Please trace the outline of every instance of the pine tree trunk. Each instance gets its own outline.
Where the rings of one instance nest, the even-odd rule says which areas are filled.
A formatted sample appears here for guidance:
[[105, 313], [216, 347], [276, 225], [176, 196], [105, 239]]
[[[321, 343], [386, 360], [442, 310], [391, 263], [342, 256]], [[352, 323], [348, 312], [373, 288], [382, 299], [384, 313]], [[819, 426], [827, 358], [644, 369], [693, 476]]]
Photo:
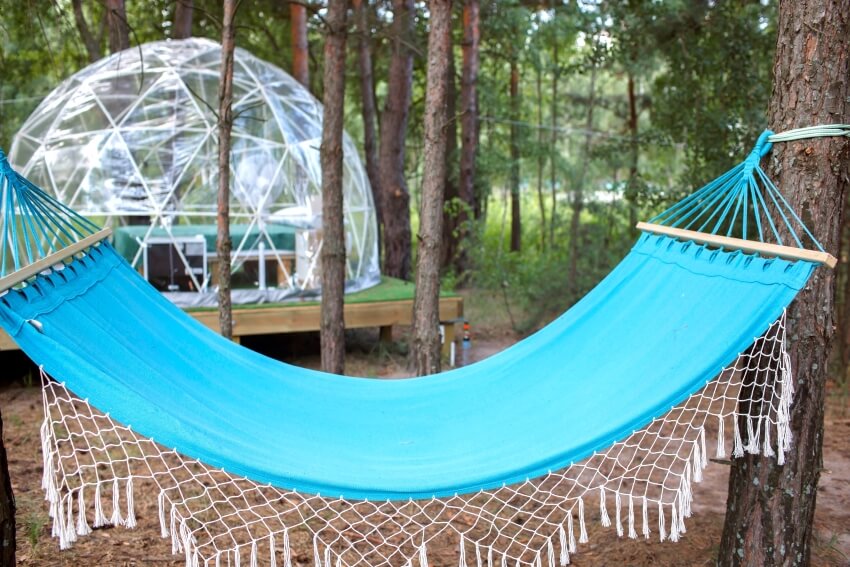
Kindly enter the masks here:
[[[813, 521], [822, 456], [825, 385], [833, 329], [835, 280], [833, 271], [821, 266], [789, 309], [788, 316], [791, 362], [796, 391], [791, 415], [792, 447], [784, 466], [777, 465], [775, 458], [749, 454], [732, 462], [726, 518], [718, 560], [719, 565], [797, 566], [809, 564], [812, 546]], [[779, 9], [777, 50], [774, 65], [774, 86], [769, 108], [769, 127], [776, 132], [803, 126], [850, 122], [850, 102], [847, 78], [850, 73], [850, 0], [813, 0], [802, 2], [781, 1]], [[819, 138], [775, 145], [767, 172], [828, 252], [836, 253], [839, 245], [842, 207], [850, 181], [850, 141], [842, 138]]]
[[410, 280], [411, 258], [410, 197], [405, 177], [405, 142], [411, 97], [413, 57], [407, 44], [412, 34], [414, 0], [393, 0], [393, 22], [391, 28], [392, 55], [390, 61], [386, 102], [381, 121], [380, 144], [380, 188], [382, 192], [381, 206], [383, 218], [384, 262], [384, 272], [387, 276]]
[[540, 218], [540, 250], [546, 250], [546, 210], [543, 189], [543, 180], [545, 164], [543, 124], [543, 105], [542, 82], [542, 68], [538, 65], [535, 70], [536, 74], [537, 116], [538, 145], [537, 154], [537, 189], [538, 203]]
[[82, 0], [72, 0], [72, 7], [76, 25], [87, 52], [89, 63], [99, 60], [102, 56], [102, 51], [100, 41], [102, 34], [99, 40], [92, 34], [83, 10]]
[[572, 210], [570, 226], [568, 282], [574, 294], [578, 292], [578, 260], [580, 245], [580, 229], [581, 215], [584, 205], [583, 196], [584, 186], [591, 156], [592, 132], [594, 116], [597, 69], [595, 63], [591, 69], [585, 128], [586, 132], [584, 148], [579, 173], [573, 189]]
[[193, 0], [176, 0], [175, 10], [173, 18], [173, 25], [172, 38], [177, 39], [186, 39], [192, 37], [192, 29], [194, 5]]
[[309, 57], [307, 33], [307, 22], [306, 7], [302, 4], [294, 2], [290, 2], [290, 26], [292, 50], [293, 54], [292, 67], [292, 76], [307, 89], [310, 90], [309, 79]]
[[109, 46], [111, 54], [118, 52], [130, 48], [129, 31], [124, 0], [105, 0], [105, 5], [107, 12], [107, 22]]
[[[378, 141], [376, 129], [377, 119], [377, 113], [375, 101], [373, 67], [370, 43], [371, 34], [368, 13], [368, 0], [353, 0], [354, 17], [357, 28], [357, 50], [359, 73], [362, 116], [364, 127], [364, 150], [367, 175], [369, 179], [379, 228], [383, 226], [381, 203], [381, 195], [378, 150]], [[382, 246], [382, 235], [379, 229], [379, 251]]]
[[463, 36], [460, 104], [461, 136], [461, 148], [458, 193], [463, 205], [457, 217], [459, 249], [455, 257], [455, 272], [464, 280], [469, 268], [469, 256], [466, 250], [470, 233], [468, 225], [473, 212], [480, 209], [477, 200], [475, 185], [477, 148], [478, 144], [478, 117], [477, 88], [479, 64], [479, 0], [466, 0], [463, 9]]
[[233, 334], [231, 295], [231, 257], [232, 243], [230, 233], [229, 203], [230, 199], [230, 169], [231, 135], [233, 120], [232, 108], [235, 37], [235, 13], [237, 6], [236, 0], [224, 0], [222, 26], [222, 56], [219, 91], [218, 157], [219, 163], [219, 185], [217, 199], [217, 233], [216, 248], [219, 277], [218, 297], [220, 330], [222, 335], [227, 338], [232, 338]]
[[431, 0], [429, 4], [430, 16], [430, 26], [428, 46], [428, 62], [424, 125], [424, 172], [420, 213], [419, 244], [417, 259], [416, 282], [413, 318], [413, 339], [412, 352], [416, 374], [420, 376], [440, 372], [439, 303], [440, 247], [442, 235], [444, 183], [446, 170], [447, 66], [451, 51], [451, 0]]
[[521, 238], [522, 234], [521, 219], [520, 188], [520, 161], [521, 157], [519, 143], [520, 100], [519, 93], [519, 70], [516, 52], [512, 52], [510, 63], [510, 114], [511, 118], [510, 131], [510, 189], [511, 215], [510, 248], [511, 252], [519, 252], [521, 248]]
[[445, 149], [446, 157], [443, 217], [443, 238], [440, 263], [441, 272], [450, 268], [459, 249], [458, 232], [458, 225], [459, 219], [458, 210], [459, 190], [456, 163], [457, 155], [457, 124], [456, 117], [457, 109], [456, 105], [457, 91], [455, 82], [456, 70], [453, 51], [450, 50], [447, 61], [446, 70], [446, 140]]
[[551, 94], [551, 108], [550, 113], [551, 127], [550, 154], [549, 158], [550, 164], [550, 182], [551, 200], [549, 234], [549, 241], [551, 246], [555, 247], [556, 242], [555, 237], [557, 214], [557, 166], [558, 152], [557, 148], [558, 136], [558, 114], [559, 80], [561, 72], [559, 58], [559, 43], [557, 33], [555, 33], [553, 49], [552, 55], [553, 59], [552, 64], [553, 68]]
[[345, 79], [347, 0], [329, 0], [326, 18], [327, 32], [324, 49], [324, 109], [321, 147], [320, 152], [322, 175], [322, 217], [323, 239], [321, 253], [322, 285], [321, 310], [321, 356], [323, 371], [343, 375], [345, 351], [343, 295], [345, 283], [345, 238], [343, 216], [343, 126]]
[[16, 564], [15, 513], [16, 508], [8, 466], [6, 451], [3, 442], [3, 430], [2, 415], [0, 415], [0, 566], [12, 566]]
[[627, 184], [626, 197], [627, 203], [629, 210], [629, 231], [633, 231], [637, 222], [637, 197], [639, 178], [639, 151], [638, 128], [638, 117], [635, 87], [635, 82], [633, 73], [629, 70], [627, 82], [627, 90], [629, 110], [628, 127], [630, 135], [630, 154], [629, 175]]

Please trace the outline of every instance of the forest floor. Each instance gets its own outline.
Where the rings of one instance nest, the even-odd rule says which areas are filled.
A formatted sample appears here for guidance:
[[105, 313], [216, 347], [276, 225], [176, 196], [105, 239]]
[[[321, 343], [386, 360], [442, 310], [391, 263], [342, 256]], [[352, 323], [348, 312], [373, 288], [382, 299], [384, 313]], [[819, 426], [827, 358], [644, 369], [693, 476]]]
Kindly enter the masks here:
[[[17, 504], [18, 564], [30, 566], [99, 566], [184, 565], [184, 557], [171, 554], [171, 541], [159, 537], [155, 495], [136, 495], [139, 527], [133, 530], [121, 528], [96, 529], [91, 536], [81, 539], [68, 551], [59, 552], [58, 542], [50, 537], [50, 525], [40, 484], [42, 465], [39, 436], [42, 411], [40, 388], [25, 379], [1, 387], [0, 395], [5, 441]], [[590, 542], [573, 555], [571, 564], [581, 566], [613, 565], [634, 566], [697, 566], [714, 564], [723, 525], [728, 478], [728, 466], [711, 462], [706, 470], [703, 482], [695, 487], [694, 515], [687, 521], [687, 532], [678, 543], [618, 538], [612, 528], [602, 528], [598, 522], [588, 522]], [[850, 409], [846, 393], [833, 389], [828, 397], [824, 451], [824, 463], [816, 509], [812, 564], [820, 566], [850, 566]], [[458, 352], [469, 363], [497, 353], [521, 338], [511, 331], [503, 308], [475, 295], [467, 295], [467, 315], [473, 323], [474, 338], [471, 350]], [[354, 375], [396, 378], [408, 375], [400, 349], [377, 346], [377, 333], [358, 333], [350, 339], [354, 345], [347, 357], [347, 372]], [[319, 362], [316, 337], [294, 342], [280, 337], [257, 340], [251, 347], [301, 365], [316, 368]], [[447, 549], [431, 558], [433, 567], [457, 565], [457, 551]], [[312, 563], [311, 550], [297, 551], [295, 567], [306, 567]], [[286, 352], [280, 352], [280, 341], [287, 341]]]

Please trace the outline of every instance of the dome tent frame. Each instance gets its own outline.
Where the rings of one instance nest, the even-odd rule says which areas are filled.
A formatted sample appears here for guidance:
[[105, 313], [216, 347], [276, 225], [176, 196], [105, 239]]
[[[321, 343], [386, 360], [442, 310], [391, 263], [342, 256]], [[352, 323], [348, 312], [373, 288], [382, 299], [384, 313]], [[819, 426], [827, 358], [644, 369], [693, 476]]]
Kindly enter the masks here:
[[[183, 264], [195, 293], [168, 292], [169, 299], [185, 306], [214, 304], [212, 269], [196, 274], [182, 244], [205, 238], [210, 253], [210, 230], [216, 216], [217, 158], [217, 88], [221, 48], [213, 41], [195, 38], [187, 40], [154, 42], [113, 55], [95, 63], [66, 80], [38, 106], [15, 137], [10, 156], [12, 163], [67, 205], [116, 229], [116, 245], [123, 241], [126, 259], [142, 272], [150, 245], [171, 242], [170, 252]], [[234, 302], [265, 302], [318, 292], [318, 259], [321, 246], [321, 172], [319, 158], [322, 106], [306, 89], [281, 70], [241, 49], [236, 51], [234, 79], [234, 121], [231, 171], [231, 219], [237, 229], [233, 235], [233, 271], [254, 261], [261, 276], [258, 288], [234, 290]], [[344, 136], [344, 178], [348, 292], [379, 283], [376, 220], [369, 183], [353, 141]], [[277, 267], [278, 283], [267, 288], [263, 271], [267, 261]]]

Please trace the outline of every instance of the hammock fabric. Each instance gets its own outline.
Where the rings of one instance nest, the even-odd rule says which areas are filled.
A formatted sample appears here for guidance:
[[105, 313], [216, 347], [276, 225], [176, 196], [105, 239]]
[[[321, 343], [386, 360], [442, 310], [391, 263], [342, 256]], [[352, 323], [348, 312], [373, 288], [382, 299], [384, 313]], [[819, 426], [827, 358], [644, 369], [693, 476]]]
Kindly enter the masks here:
[[[613, 495], [618, 532], [636, 536], [635, 506], [642, 510], [642, 532], [649, 536], [648, 508], [657, 507], [659, 536], [677, 539], [690, 512], [691, 480], [697, 480], [706, 460], [706, 420], [717, 417], [717, 454], [725, 454], [724, 428], [732, 422], [734, 455], [746, 450], [783, 456], [790, 442], [787, 419], [792, 390], [784, 346], [783, 311], [807, 281], [817, 263], [720, 250], [647, 231], [617, 268], [580, 302], [546, 328], [501, 353], [475, 365], [424, 378], [384, 381], [333, 376], [272, 361], [216, 336], [161, 297], [105, 241], [36, 275], [0, 298], [0, 324], [55, 383], [45, 377], [44, 480], [56, 534], [64, 547], [89, 531], [87, 497], [94, 501], [94, 525], [135, 523], [132, 482], [152, 478], [158, 490], [162, 532], [190, 565], [291, 562], [290, 530], [301, 530], [312, 538], [316, 565], [427, 563], [426, 545], [450, 532], [459, 535], [461, 565], [473, 548], [477, 561], [554, 565], [556, 550], [563, 565], [575, 549], [574, 516], [580, 541], [586, 541], [584, 499], [589, 491], [599, 493], [601, 523], [611, 525], [606, 502]], [[757, 165], [768, 148], [765, 135], [746, 162], [655, 219], [667, 226], [732, 231], [743, 222], [742, 237], [769, 224], [781, 244], [774, 218], [782, 219], [801, 247], [792, 223], [799, 221]], [[3, 276], [9, 266], [18, 272], [76, 239], [91, 238], [97, 229], [12, 172], [3, 159]], [[112, 516], [104, 515], [102, 491], [112, 488]]]

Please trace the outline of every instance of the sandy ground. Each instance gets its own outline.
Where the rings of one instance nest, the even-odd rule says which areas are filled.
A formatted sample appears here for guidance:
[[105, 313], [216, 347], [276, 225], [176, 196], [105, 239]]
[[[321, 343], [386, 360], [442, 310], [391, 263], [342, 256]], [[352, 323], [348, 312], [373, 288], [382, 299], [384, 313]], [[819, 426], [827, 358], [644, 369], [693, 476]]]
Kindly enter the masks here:
[[[40, 389], [25, 378], [0, 389], [5, 439], [18, 509], [18, 564], [33, 566], [120, 565], [183, 565], [183, 557], [171, 555], [170, 542], [159, 538], [155, 496], [136, 495], [139, 527], [133, 531], [120, 528], [99, 529], [67, 551], [59, 552], [57, 540], [51, 539], [46, 505], [39, 485], [42, 465], [38, 430], [41, 419]], [[706, 471], [704, 481], [695, 488], [694, 516], [687, 522], [687, 532], [679, 543], [620, 539], [612, 529], [603, 528], [596, 522], [589, 522], [590, 541], [573, 556], [573, 565], [681, 566], [714, 564], [722, 528], [728, 477], [728, 466], [711, 463]], [[814, 565], [850, 565], [850, 413], [846, 397], [831, 394], [826, 427], [824, 471], [821, 478], [815, 524]], [[375, 346], [355, 349], [347, 358], [349, 372], [358, 375], [394, 378], [406, 375], [401, 353]], [[508, 333], [477, 336], [470, 351], [458, 353], [469, 362], [491, 355], [515, 341], [516, 337]], [[433, 555], [431, 565], [457, 565], [457, 549], [446, 549]], [[296, 567], [312, 564], [312, 549], [296, 549]], [[318, 367], [318, 356], [294, 357], [284, 354], [285, 358], [302, 365]], [[259, 342], [255, 347], [266, 351], [265, 345]], [[4, 371], [15, 365], [4, 362]], [[374, 344], [368, 336], [364, 344]]]

